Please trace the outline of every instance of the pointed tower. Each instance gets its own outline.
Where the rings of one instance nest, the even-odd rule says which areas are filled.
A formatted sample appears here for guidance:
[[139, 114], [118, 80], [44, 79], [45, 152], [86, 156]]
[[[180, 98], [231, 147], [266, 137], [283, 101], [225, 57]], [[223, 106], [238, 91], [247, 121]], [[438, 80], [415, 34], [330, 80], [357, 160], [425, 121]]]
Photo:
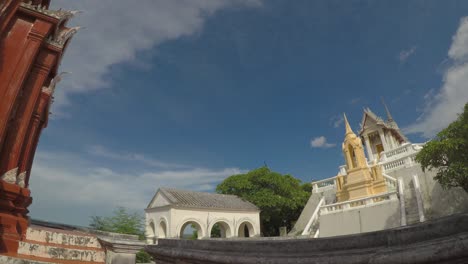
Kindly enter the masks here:
[[386, 185], [379, 166], [373, 166], [372, 168], [368, 166], [361, 138], [356, 135], [352, 130], [347, 119], [346, 115], [344, 115], [345, 127], [345, 137], [342, 145], [342, 149], [346, 163], [347, 171], [347, 175], [338, 176], [337, 193], [337, 198], [338, 202], [362, 198], [368, 196], [387, 191]]
[[393, 118], [382, 96], [381, 101], [382, 99], [382, 105], [383, 103], [387, 116], [387, 122], [394, 122]]

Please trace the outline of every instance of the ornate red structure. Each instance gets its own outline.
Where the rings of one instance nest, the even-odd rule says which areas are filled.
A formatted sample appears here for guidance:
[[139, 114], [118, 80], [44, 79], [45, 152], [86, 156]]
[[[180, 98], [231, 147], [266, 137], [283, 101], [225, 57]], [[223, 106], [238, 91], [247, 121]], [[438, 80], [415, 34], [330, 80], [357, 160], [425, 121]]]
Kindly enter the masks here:
[[17, 0], [2, 0], [0, 4], [0, 174], [0, 255], [15, 255], [20, 241], [24, 239], [26, 230], [28, 226], [28, 207], [32, 201], [28, 187], [32, 164], [35, 152], [42, 129], [47, 126], [49, 110], [55, 86], [60, 77], [57, 73], [58, 67], [68, 42], [78, 29], [66, 27], [66, 23], [76, 12], [61, 10], [49, 10], [50, 0], [21, 1]]

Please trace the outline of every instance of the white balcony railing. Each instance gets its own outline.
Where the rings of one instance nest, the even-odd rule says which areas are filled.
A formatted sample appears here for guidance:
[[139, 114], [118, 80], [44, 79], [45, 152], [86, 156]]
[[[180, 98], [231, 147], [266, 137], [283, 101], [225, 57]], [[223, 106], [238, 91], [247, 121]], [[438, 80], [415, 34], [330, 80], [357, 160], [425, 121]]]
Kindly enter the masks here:
[[390, 161], [386, 161], [379, 163], [381, 164], [385, 172], [388, 172], [399, 169], [413, 166], [416, 162], [415, 163], [415, 158], [417, 153], [412, 153], [411, 155], [394, 160]]
[[390, 157], [398, 156], [402, 154], [406, 153], [410, 151], [411, 144], [409, 143], [405, 143], [399, 147], [382, 153], [382, 158], [387, 159], [392, 158]]
[[422, 148], [424, 144], [416, 144], [406, 143], [402, 145], [401, 146], [391, 150], [383, 152], [381, 154], [380, 162], [386, 162], [403, 158], [404, 157], [411, 156], [419, 152]]
[[331, 177], [333, 178], [329, 178], [318, 181], [312, 182], [313, 189], [312, 190], [313, 193], [320, 193], [325, 191], [328, 190], [334, 189], [336, 185], [336, 177]]
[[342, 202], [325, 205], [321, 206], [320, 210], [320, 214], [326, 214], [353, 209], [370, 206], [398, 199], [397, 196], [397, 192], [393, 191], [394, 192], [389, 192], [358, 199]]

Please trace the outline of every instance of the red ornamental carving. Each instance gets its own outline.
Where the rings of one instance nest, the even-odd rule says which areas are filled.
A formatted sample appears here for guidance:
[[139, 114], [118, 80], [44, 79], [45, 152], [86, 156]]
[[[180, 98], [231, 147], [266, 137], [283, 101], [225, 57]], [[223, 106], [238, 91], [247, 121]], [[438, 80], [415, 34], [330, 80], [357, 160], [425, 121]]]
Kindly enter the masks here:
[[77, 28], [66, 28], [67, 21], [73, 16], [75, 12], [60, 10], [49, 10], [50, 0], [23, 1], [19, 0], [2, 0], [0, 4], [0, 178], [0, 254], [12, 256], [16, 255], [19, 243], [25, 236], [28, 225], [28, 207], [32, 201], [28, 185], [34, 156], [41, 132], [47, 126], [49, 110], [56, 82], [58, 67], [66, 47]]

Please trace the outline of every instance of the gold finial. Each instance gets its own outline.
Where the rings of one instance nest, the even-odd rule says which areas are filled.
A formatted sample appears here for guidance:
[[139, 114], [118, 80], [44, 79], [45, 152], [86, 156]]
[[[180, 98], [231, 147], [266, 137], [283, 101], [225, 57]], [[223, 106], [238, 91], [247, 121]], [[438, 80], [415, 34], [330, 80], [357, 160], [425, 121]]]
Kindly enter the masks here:
[[353, 133], [353, 132], [350, 126], [345, 113], [344, 114], [344, 118], [346, 131], [345, 135], [352, 133]]

